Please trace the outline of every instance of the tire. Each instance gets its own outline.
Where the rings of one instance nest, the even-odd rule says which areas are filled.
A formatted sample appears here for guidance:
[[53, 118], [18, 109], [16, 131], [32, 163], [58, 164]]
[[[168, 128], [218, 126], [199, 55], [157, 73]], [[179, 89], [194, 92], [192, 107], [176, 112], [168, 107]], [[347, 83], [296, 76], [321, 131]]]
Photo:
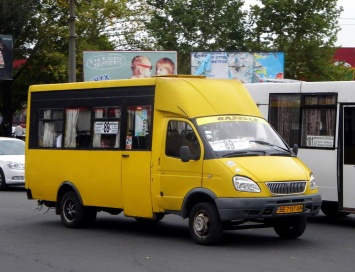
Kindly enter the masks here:
[[306, 228], [307, 222], [307, 216], [303, 215], [302, 216], [292, 217], [285, 217], [277, 219], [275, 224], [274, 225], [274, 229], [275, 231], [281, 238], [286, 239], [295, 239], [301, 236], [304, 232]]
[[218, 213], [216, 206], [211, 203], [207, 202], [203, 202], [194, 206], [190, 213], [189, 220], [189, 231], [192, 238], [195, 243], [201, 245], [211, 245], [215, 244], [219, 242], [222, 236], [223, 230], [223, 226]]
[[95, 222], [97, 213], [96, 209], [92, 207], [86, 207], [81, 205], [78, 197], [75, 192], [70, 191], [64, 194], [61, 200], [60, 205], [60, 214], [62, 222], [66, 227], [71, 228], [77, 228], [86, 227], [91, 225]]
[[6, 183], [5, 177], [3, 172], [1, 168], [0, 171], [0, 191], [5, 191], [9, 188], [8, 187]]
[[327, 217], [334, 218], [341, 218], [346, 216], [350, 214], [348, 213], [339, 211], [338, 204], [338, 202], [324, 201], [322, 203], [321, 210]]

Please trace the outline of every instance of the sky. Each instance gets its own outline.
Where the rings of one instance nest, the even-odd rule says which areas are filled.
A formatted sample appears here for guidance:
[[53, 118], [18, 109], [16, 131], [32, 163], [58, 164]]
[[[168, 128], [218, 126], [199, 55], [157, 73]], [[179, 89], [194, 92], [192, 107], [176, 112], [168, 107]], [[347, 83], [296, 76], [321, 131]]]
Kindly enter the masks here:
[[[346, 47], [355, 47], [355, 0], [337, 0], [338, 4], [338, 6], [342, 6], [344, 10], [341, 14], [339, 20], [339, 25], [341, 29], [338, 34], [338, 40], [335, 45], [337, 46]], [[253, 4], [257, 4], [261, 2], [254, 0], [244, 0], [245, 4], [247, 7]]]
[[338, 5], [343, 7], [344, 10], [340, 16], [339, 23], [339, 24], [342, 29], [338, 34], [338, 40], [336, 44], [337, 46], [346, 47], [355, 47], [355, 1], [353, 0], [338, 0]]

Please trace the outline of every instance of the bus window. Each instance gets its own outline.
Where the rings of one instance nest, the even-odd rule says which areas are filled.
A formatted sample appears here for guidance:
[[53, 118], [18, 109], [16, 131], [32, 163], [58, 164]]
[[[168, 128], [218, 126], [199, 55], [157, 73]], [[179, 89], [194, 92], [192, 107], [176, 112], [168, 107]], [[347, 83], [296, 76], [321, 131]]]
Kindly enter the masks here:
[[301, 96], [298, 94], [270, 94], [270, 104], [269, 119], [270, 123], [279, 133], [286, 142], [291, 146], [298, 144], [299, 126], [300, 104]]
[[[63, 119], [63, 109], [40, 109], [39, 113], [40, 117], [39, 116], [38, 137], [38, 147], [54, 147], [57, 145], [57, 141], [58, 136], [62, 135]], [[62, 142], [59, 138], [58, 141]]]
[[172, 157], [180, 158], [180, 146], [189, 146], [192, 158], [197, 159], [200, 157], [200, 146], [197, 138], [195, 133], [192, 128], [188, 123], [179, 121], [169, 121], [168, 126], [165, 151], [166, 155]]
[[304, 95], [303, 99], [302, 116], [301, 147], [333, 148], [335, 143], [335, 129], [336, 107], [336, 94], [311, 94], [309, 95]]
[[94, 109], [93, 135], [92, 146], [95, 148], [119, 148], [120, 138], [120, 127], [121, 109], [118, 107], [98, 107]]
[[139, 150], [150, 150], [150, 144], [151, 140], [150, 133], [151, 113], [151, 106], [141, 105], [143, 106], [132, 106], [128, 107], [127, 125], [126, 144], [126, 149]]
[[332, 93], [328, 94], [320, 93], [312, 93], [308, 94], [270, 94], [269, 115], [270, 124], [274, 127], [288, 144], [290, 147], [297, 143], [300, 147], [329, 148], [334, 148], [336, 108], [336, 103], [337, 99], [336, 94]]

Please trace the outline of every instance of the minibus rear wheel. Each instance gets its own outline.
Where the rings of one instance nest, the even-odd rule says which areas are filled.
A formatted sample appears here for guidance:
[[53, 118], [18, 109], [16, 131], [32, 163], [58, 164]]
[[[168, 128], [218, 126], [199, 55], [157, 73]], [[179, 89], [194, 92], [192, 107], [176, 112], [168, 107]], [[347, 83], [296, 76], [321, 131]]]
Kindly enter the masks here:
[[282, 238], [287, 239], [295, 239], [301, 236], [304, 232], [306, 228], [307, 222], [307, 216], [303, 215], [302, 216], [288, 217], [284, 217], [276, 219], [276, 221], [274, 225], [274, 229], [277, 234]]
[[60, 204], [60, 213], [61, 219], [64, 225], [69, 228], [78, 228], [88, 226], [93, 224], [96, 218], [97, 212], [95, 208], [91, 207], [86, 207], [80, 204], [79, 198], [75, 192], [71, 191], [65, 193], [62, 198]]
[[192, 209], [190, 213], [189, 220], [189, 231], [191, 236], [193, 240], [196, 244], [205, 245], [210, 245], [215, 244], [219, 242], [222, 236], [223, 229], [223, 225], [220, 219], [216, 206], [211, 203], [207, 202], [203, 202], [195, 205]]

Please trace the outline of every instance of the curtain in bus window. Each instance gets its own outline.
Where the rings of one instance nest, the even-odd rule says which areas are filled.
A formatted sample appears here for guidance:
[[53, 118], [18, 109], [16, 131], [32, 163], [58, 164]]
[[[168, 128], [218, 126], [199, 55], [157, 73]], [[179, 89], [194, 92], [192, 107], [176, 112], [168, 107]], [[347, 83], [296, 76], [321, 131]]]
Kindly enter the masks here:
[[[118, 148], [119, 148], [120, 138], [120, 130], [118, 130], [117, 135], [116, 133], [115, 146], [113, 147]], [[120, 109], [116, 108], [115, 109], [115, 117], [119, 118], [121, 114], [121, 113]], [[117, 128], [119, 129], [121, 128]]]
[[327, 109], [326, 112], [326, 120], [325, 120], [327, 135], [335, 135], [334, 127], [335, 121], [336, 112], [335, 109]]
[[[53, 147], [54, 143], [55, 133], [55, 127], [53, 122], [44, 122], [44, 128], [43, 143], [43, 147]], [[44, 119], [51, 119], [51, 110], [46, 110], [42, 113], [44, 113]]]
[[270, 94], [270, 116], [269, 120], [271, 124], [278, 132], [285, 141], [290, 145], [297, 143], [297, 137], [299, 129], [299, 112], [300, 94]]
[[302, 129], [301, 146], [317, 147], [322, 148], [326, 147], [331, 148], [334, 144], [335, 128], [335, 124], [336, 108], [304, 108], [302, 114]]
[[65, 133], [64, 146], [67, 147], [76, 147], [76, 129], [79, 113], [79, 109], [67, 109], [66, 112], [66, 122]]
[[[101, 147], [101, 134], [95, 133], [94, 132], [93, 141], [93, 147]], [[103, 118], [104, 109], [103, 111], [103, 109], [95, 109], [95, 118]]]

